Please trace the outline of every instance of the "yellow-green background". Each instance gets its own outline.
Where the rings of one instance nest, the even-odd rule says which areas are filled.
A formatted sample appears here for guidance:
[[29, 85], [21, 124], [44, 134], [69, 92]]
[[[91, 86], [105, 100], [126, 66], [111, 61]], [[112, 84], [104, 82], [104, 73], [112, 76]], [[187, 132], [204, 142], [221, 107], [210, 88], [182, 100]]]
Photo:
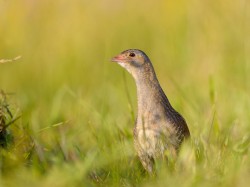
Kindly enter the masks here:
[[[0, 64], [0, 88], [7, 93], [13, 93], [9, 97], [11, 110], [22, 117], [8, 129], [14, 134], [15, 144], [8, 150], [1, 151], [0, 168], [0, 186], [90, 186], [94, 185], [121, 186], [132, 186], [136, 185], [149, 186], [245, 186], [249, 185], [250, 169], [250, 157], [249, 152], [250, 132], [250, 2], [246, 0], [191, 0], [169, 1], [97, 0], [93, 1], [81, 0], [0, 0], [0, 59], [11, 59], [21, 54], [21, 59], [11, 63]], [[110, 63], [110, 58], [128, 48], [137, 48], [146, 52], [152, 61], [159, 80], [171, 103], [185, 118], [188, 123], [192, 137], [192, 143], [185, 145], [174, 170], [160, 168], [158, 176], [150, 177], [144, 174], [133, 149], [132, 131], [136, 112], [136, 92], [134, 83], [129, 74], [115, 63]]]

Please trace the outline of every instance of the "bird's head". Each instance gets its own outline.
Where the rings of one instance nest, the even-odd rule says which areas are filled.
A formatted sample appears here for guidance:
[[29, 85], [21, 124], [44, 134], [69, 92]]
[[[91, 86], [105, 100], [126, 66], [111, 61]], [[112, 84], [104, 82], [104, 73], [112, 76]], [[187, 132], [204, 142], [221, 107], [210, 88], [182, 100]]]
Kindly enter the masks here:
[[130, 73], [131, 73], [134, 78], [136, 78], [139, 74], [144, 72], [144, 70], [148, 70], [149, 68], [147, 67], [151, 67], [151, 63], [148, 57], [143, 51], [136, 49], [129, 49], [122, 52], [118, 55], [113, 58], [112, 59], [113, 62], [116, 62], [123, 67]]

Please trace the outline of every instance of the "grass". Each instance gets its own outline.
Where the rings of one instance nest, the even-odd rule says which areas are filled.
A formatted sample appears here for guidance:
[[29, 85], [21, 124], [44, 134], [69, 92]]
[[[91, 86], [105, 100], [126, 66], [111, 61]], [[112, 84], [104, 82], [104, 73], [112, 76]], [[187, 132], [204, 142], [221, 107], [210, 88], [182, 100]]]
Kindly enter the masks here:
[[[248, 186], [250, 173], [250, 99], [249, 95], [250, 83], [250, 60], [249, 31], [250, 6], [248, 1], [196, 1], [161, 1], [157, 3], [149, 1], [143, 3], [135, 1], [93, 1], [67, 0], [19, 1], [0, 1], [0, 88], [7, 94], [5, 100], [0, 100], [1, 114], [5, 118], [3, 125], [10, 124], [6, 129], [12, 140], [7, 139], [8, 146], [0, 149], [0, 186], [210, 186]], [[134, 152], [132, 131], [136, 112], [136, 90], [131, 76], [116, 64], [109, 63], [111, 57], [128, 48], [138, 48], [144, 50], [152, 60], [159, 79], [172, 104], [187, 120], [192, 136], [191, 141], [184, 144], [174, 167], [159, 167], [157, 176], [149, 176], [142, 168]], [[13, 116], [8, 115], [6, 105]]]

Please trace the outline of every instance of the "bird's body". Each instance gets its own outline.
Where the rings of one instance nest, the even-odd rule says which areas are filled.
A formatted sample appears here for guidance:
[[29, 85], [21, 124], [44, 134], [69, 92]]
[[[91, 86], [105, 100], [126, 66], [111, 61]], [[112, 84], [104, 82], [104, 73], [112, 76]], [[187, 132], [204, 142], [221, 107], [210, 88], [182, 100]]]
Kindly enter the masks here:
[[123, 52], [119, 55], [113, 58], [112, 61], [118, 62], [123, 67], [131, 73], [134, 78], [136, 83], [138, 107], [136, 123], [134, 129], [134, 140], [135, 148], [144, 168], [148, 171], [152, 173], [154, 159], [161, 158], [165, 158], [167, 152], [174, 156], [176, 155], [180, 146], [184, 139], [190, 136], [189, 130], [183, 117], [179, 113], [174, 110], [162, 89], [157, 78], [151, 62], [145, 53], [136, 49], [131, 49]]

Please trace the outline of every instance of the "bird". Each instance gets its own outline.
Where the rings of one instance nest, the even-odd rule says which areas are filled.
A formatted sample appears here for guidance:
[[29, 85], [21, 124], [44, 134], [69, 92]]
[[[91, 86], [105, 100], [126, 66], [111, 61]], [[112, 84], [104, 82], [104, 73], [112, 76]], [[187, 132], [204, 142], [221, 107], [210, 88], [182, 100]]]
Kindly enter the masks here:
[[127, 49], [111, 59], [112, 62], [116, 62], [130, 73], [135, 80], [137, 93], [137, 115], [133, 132], [134, 140], [134, 146], [141, 163], [145, 170], [151, 173], [155, 171], [155, 159], [166, 160], [171, 156], [177, 157], [182, 142], [190, 137], [190, 132], [186, 122], [182, 115], [173, 108], [163, 90], [161, 87], [152, 64], [149, 58], [142, 50], [136, 49]]

